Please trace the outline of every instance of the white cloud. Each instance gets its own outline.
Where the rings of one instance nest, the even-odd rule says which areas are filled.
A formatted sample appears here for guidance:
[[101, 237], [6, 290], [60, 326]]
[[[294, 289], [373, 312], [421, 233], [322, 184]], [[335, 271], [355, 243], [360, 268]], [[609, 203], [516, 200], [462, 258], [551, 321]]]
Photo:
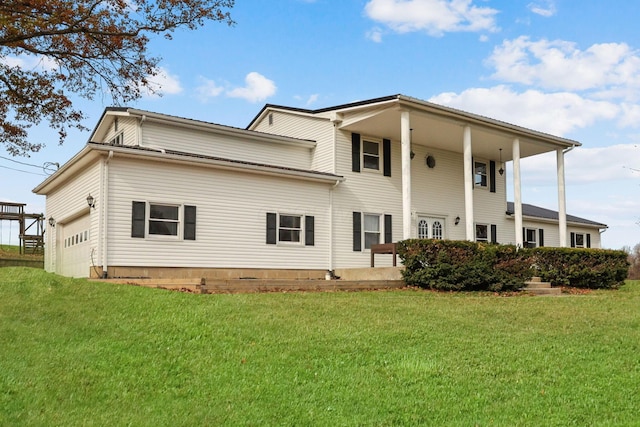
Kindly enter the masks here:
[[182, 88], [180, 84], [179, 77], [170, 73], [164, 67], [159, 67], [155, 76], [149, 76], [147, 79], [149, 88], [141, 88], [143, 95], [149, 97], [157, 97], [168, 94], [172, 95], [177, 94], [182, 92]]
[[307, 99], [306, 104], [308, 106], [309, 106], [317, 102], [319, 95], [320, 94], [313, 94]]
[[382, 31], [379, 27], [375, 27], [366, 33], [366, 37], [374, 42], [379, 43], [382, 41]]
[[42, 55], [31, 55], [23, 54], [25, 55], [0, 57], [0, 62], [12, 67], [18, 67], [24, 70], [43, 71], [51, 71], [57, 69], [58, 67], [57, 63], [52, 59]]
[[551, 0], [538, 0], [540, 1], [529, 3], [527, 7], [530, 11], [536, 14], [540, 15], [544, 17], [550, 17], [556, 14], [556, 10], [555, 1]]
[[614, 98], [626, 98], [632, 100], [640, 98], [640, 54], [624, 43], [609, 43], [595, 44], [584, 50], [578, 49], [575, 43], [561, 40], [550, 41], [546, 40], [533, 41], [524, 35], [514, 40], [506, 40], [496, 48], [488, 59], [487, 64], [496, 70], [491, 77], [504, 81], [529, 85], [534, 85], [551, 90], [592, 91], [592, 96], [605, 99]]
[[472, 0], [370, 0], [365, 7], [365, 13], [371, 19], [387, 26], [398, 33], [424, 31], [433, 36], [442, 36], [445, 32], [476, 31], [498, 31], [494, 17], [499, 11], [486, 7], [480, 7], [472, 5]]
[[197, 96], [201, 101], [206, 102], [210, 98], [216, 97], [220, 95], [224, 91], [224, 87], [216, 85], [215, 81], [200, 76], [199, 79], [201, 83], [196, 89]]
[[463, 91], [459, 94], [453, 93], [442, 93], [430, 99], [432, 102], [472, 112], [559, 136], [565, 135], [573, 130], [586, 127], [601, 119], [614, 119], [621, 109], [611, 102], [589, 100], [576, 94], [565, 92], [552, 93], [548, 94], [534, 90], [530, 90], [520, 93], [514, 91], [507, 86], [501, 85], [490, 88], [474, 88]]
[[262, 101], [276, 93], [277, 87], [273, 81], [256, 72], [250, 72], [245, 79], [246, 86], [244, 87], [233, 89], [226, 92], [229, 97], [241, 98], [252, 102]]

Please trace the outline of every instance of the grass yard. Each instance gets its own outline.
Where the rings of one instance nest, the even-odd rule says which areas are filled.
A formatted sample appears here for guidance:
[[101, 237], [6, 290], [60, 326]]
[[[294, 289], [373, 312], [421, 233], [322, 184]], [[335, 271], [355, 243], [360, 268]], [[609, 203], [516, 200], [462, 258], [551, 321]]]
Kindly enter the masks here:
[[569, 425], [640, 426], [640, 282], [630, 282], [619, 290], [562, 297], [498, 296], [490, 294], [450, 294], [408, 290], [376, 292], [238, 294], [234, 295], [199, 295], [62, 278], [34, 268], [0, 268], [0, 425], [131, 425], [138, 426], [211, 425], [315, 425], [326, 426], [433, 425], [564, 426]]

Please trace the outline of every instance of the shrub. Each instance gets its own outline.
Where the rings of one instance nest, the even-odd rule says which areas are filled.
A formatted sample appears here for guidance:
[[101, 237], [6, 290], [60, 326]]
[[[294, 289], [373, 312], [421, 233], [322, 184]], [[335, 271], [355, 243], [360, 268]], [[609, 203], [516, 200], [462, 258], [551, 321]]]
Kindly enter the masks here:
[[512, 245], [497, 245], [463, 241], [420, 239], [411, 239], [400, 242], [398, 246], [398, 252], [405, 266], [404, 279], [407, 284], [431, 289], [457, 291], [468, 290], [487, 290], [496, 291], [517, 289], [523, 286], [525, 280], [530, 276], [530, 264]]
[[618, 250], [559, 248], [535, 248], [528, 250], [535, 267], [536, 275], [556, 286], [567, 286], [579, 288], [616, 288], [623, 284], [628, 274], [629, 264], [627, 260], [627, 255], [624, 251]]
[[538, 276], [556, 286], [568, 286], [580, 288], [615, 288], [623, 284], [628, 272], [627, 254], [623, 251], [591, 249], [547, 248], [518, 249], [513, 245], [499, 245], [465, 241], [421, 239], [409, 239], [398, 243], [398, 252], [405, 267], [403, 274], [405, 282], [410, 285], [439, 290], [458, 291], [470, 291], [477, 290], [500, 291], [518, 289], [524, 286], [524, 282], [533, 276]]

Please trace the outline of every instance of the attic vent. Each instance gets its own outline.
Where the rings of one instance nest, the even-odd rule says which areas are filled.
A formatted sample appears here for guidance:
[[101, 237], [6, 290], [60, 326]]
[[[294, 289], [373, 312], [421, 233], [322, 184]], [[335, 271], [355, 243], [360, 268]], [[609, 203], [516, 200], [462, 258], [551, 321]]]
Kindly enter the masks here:
[[273, 125], [273, 113], [270, 113], [268, 116], [268, 123], [269, 125]]
[[109, 144], [112, 145], [123, 145], [123, 133], [120, 133], [117, 135], [109, 141]]

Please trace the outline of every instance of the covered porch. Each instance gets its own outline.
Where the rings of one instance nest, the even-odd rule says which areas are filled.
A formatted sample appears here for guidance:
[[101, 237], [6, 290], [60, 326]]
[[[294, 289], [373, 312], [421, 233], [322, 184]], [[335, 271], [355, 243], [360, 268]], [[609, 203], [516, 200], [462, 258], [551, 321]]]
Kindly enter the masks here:
[[[476, 240], [476, 215], [474, 211], [474, 195], [475, 179], [474, 158], [489, 159], [495, 169], [501, 171], [499, 179], [509, 180], [513, 190], [514, 212], [514, 233], [516, 245], [523, 246], [522, 182], [520, 161], [524, 158], [550, 152], [556, 152], [556, 167], [560, 247], [568, 247], [567, 231], [564, 160], [565, 154], [580, 143], [496, 120], [400, 95], [334, 108], [330, 118], [340, 130], [390, 139], [394, 144], [399, 142], [401, 155], [402, 211], [403, 239], [417, 237], [412, 229], [415, 214], [412, 189], [412, 169], [417, 163], [412, 159], [419, 146], [456, 153], [462, 157], [464, 166], [464, 207], [463, 222], [465, 239], [471, 241]], [[512, 162], [511, 174], [503, 178], [505, 162]], [[506, 208], [506, 197], [502, 202]]]

